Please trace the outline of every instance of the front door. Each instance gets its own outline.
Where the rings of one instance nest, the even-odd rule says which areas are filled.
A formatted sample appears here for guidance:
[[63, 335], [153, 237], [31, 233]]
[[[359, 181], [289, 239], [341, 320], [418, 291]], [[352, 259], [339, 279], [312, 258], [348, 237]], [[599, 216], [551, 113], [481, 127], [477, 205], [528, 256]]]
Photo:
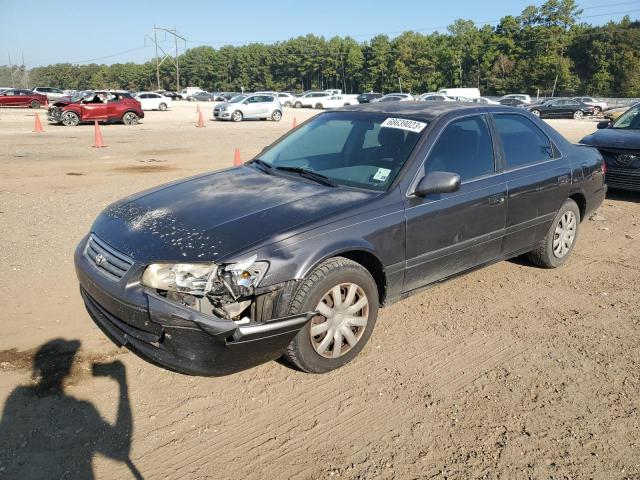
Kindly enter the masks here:
[[94, 97], [84, 100], [81, 105], [82, 117], [82, 121], [103, 121], [107, 119], [107, 105], [105, 102], [106, 99], [96, 94]]
[[503, 174], [496, 173], [493, 144], [485, 115], [475, 115], [454, 120], [444, 128], [424, 163], [424, 174], [437, 171], [459, 173], [462, 182], [459, 191], [453, 193], [430, 195], [423, 197], [411, 196], [405, 199], [406, 230], [406, 267], [404, 291], [410, 291], [490, 261], [500, 256], [506, 217], [506, 184]]

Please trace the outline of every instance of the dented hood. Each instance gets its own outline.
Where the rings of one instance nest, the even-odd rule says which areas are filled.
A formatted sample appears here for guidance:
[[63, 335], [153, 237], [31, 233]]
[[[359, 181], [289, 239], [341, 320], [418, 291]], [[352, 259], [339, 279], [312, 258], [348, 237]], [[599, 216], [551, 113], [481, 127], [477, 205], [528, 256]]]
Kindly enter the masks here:
[[143, 263], [162, 261], [215, 261], [250, 247], [282, 240], [297, 231], [327, 223], [339, 212], [366, 201], [378, 194], [342, 188], [333, 188], [282, 175], [269, 175], [258, 171], [251, 167], [243, 167], [214, 173], [163, 186], [124, 199], [111, 205], [99, 215], [92, 228], [92, 232], [116, 249]]

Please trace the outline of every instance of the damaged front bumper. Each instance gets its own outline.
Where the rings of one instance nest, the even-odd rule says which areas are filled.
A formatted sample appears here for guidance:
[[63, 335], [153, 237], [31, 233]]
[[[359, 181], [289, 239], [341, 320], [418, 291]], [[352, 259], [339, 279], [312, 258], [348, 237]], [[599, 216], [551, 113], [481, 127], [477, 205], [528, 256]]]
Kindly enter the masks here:
[[301, 328], [312, 318], [313, 312], [264, 321], [239, 324], [231, 320], [204, 314], [163, 297], [151, 289], [146, 288], [133, 279], [138, 278], [142, 267], [133, 266], [129, 274], [118, 281], [105, 277], [84, 254], [84, 240], [76, 250], [74, 259], [82, 297], [88, 312], [95, 322], [108, 337], [117, 344], [126, 347], [148, 361], [171, 370], [192, 375], [219, 376], [234, 373], [280, 357]]

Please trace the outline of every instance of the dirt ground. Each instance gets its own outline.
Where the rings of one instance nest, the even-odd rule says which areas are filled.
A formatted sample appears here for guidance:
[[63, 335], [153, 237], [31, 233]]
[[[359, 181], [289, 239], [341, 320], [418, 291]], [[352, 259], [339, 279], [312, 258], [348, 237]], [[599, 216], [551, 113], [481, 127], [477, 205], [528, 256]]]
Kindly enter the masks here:
[[[236, 147], [247, 160], [291, 127], [294, 115], [302, 122], [315, 112], [287, 109], [282, 121], [234, 124], [209, 121], [199, 130], [195, 103], [179, 103], [169, 112], [150, 112], [139, 126], [110, 125], [101, 127], [107, 148], [93, 149], [93, 125], [70, 128], [45, 124], [45, 133], [32, 133], [35, 111], [0, 109], [0, 408], [0, 478], [7, 478], [16, 464], [23, 464], [21, 478], [92, 478], [107, 479], [332, 478], [597, 478], [640, 479], [640, 195], [612, 192], [594, 218], [585, 220], [572, 259], [560, 270], [540, 270], [519, 259], [484, 268], [382, 310], [370, 343], [352, 364], [326, 375], [307, 375], [275, 361], [226, 378], [196, 378], [163, 371], [112, 345], [87, 316], [78, 293], [71, 253], [100, 210], [120, 197], [161, 183], [230, 165]], [[593, 121], [556, 120], [550, 123], [573, 142], [595, 129]], [[66, 339], [47, 347], [41, 356], [35, 352], [53, 339]], [[212, 104], [201, 104], [206, 118], [211, 116]], [[44, 384], [60, 389], [55, 395], [41, 389]], [[47, 383], [31, 371], [33, 360]], [[108, 366], [93, 370], [94, 362]]]

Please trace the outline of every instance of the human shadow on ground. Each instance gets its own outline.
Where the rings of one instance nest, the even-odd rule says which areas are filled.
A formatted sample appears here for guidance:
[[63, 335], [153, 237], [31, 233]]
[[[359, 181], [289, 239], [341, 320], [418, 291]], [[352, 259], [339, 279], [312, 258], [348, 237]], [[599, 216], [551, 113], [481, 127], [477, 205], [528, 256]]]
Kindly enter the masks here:
[[144, 478], [130, 460], [131, 438], [133, 425], [124, 365], [119, 361], [108, 363], [93, 363], [92, 375], [112, 378], [119, 386], [117, 418], [113, 425], [104, 420], [94, 405], [65, 393], [65, 380], [70, 376], [74, 360], [81, 342], [56, 339], [43, 344], [33, 357], [33, 385], [15, 387], [6, 401], [0, 423], [0, 478], [15, 479], [93, 479], [94, 475], [91, 463], [94, 454], [99, 453], [126, 464], [135, 480]]

